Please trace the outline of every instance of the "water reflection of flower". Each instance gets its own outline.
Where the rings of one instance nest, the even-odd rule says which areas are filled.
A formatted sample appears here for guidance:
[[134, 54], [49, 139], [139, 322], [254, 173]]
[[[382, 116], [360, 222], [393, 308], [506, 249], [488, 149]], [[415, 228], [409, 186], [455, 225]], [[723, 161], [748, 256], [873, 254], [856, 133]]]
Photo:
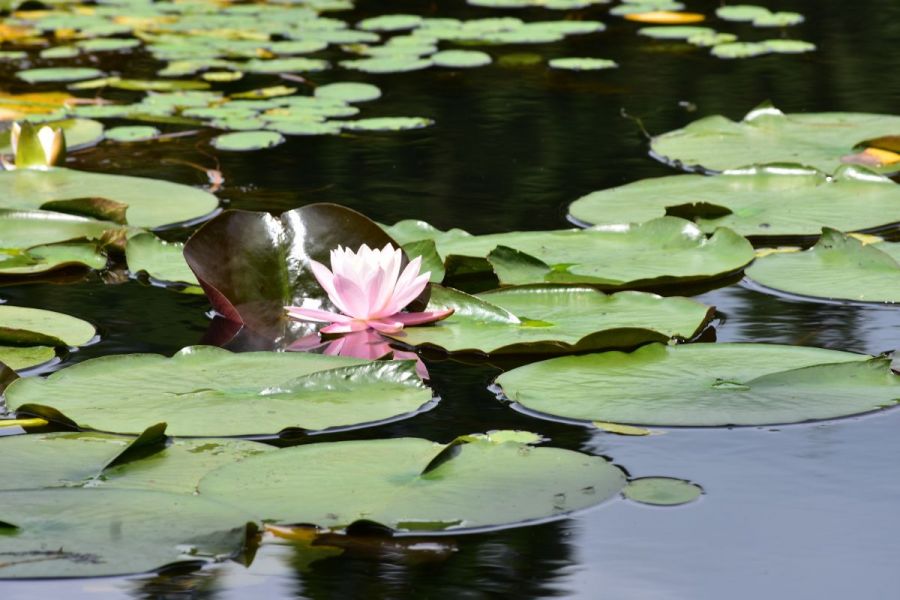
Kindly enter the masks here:
[[314, 334], [306, 336], [297, 340], [287, 347], [287, 351], [320, 351], [324, 354], [334, 356], [338, 355], [371, 360], [381, 359], [390, 355], [394, 360], [415, 360], [418, 374], [424, 379], [430, 378], [427, 369], [415, 352], [397, 350], [389, 345], [389, 341], [383, 337], [377, 332], [370, 329], [352, 332], [330, 340], [323, 340], [319, 334]]

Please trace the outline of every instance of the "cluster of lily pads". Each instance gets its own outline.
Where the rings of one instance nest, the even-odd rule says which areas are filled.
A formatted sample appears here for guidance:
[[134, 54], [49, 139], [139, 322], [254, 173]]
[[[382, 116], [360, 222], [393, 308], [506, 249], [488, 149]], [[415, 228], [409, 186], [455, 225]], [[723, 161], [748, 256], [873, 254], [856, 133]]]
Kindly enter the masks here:
[[[101, 357], [58, 369], [69, 351], [97, 339], [93, 325], [66, 315], [0, 304], [0, 382], [10, 423], [32, 432], [0, 440], [7, 465], [0, 487], [0, 577], [93, 576], [146, 571], [174, 563], [250, 557], [262, 533], [302, 525], [348, 535], [368, 526], [403, 536], [469, 532], [557, 518], [622, 496], [651, 504], [684, 504], [703, 493], [697, 484], [670, 478], [634, 478], [604, 458], [551, 447], [537, 434], [515, 430], [472, 434], [442, 443], [416, 438], [328, 442], [328, 434], [415, 417], [440, 401], [417, 357], [437, 353], [462, 362], [511, 358], [523, 365], [503, 372], [493, 387], [500, 400], [538, 419], [562, 420], [625, 435], [648, 435], [648, 427], [721, 427], [797, 423], [876, 411], [900, 402], [900, 379], [887, 358], [796, 346], [692, 343], [715, 321], [715, 308], [670, 292], [721, 287], [746, 275], [759, 285], [812, 299], [900, 302], [900, 244], [886, 240], [900, 221], [900, 187], [886, 176], [900, 169], [895, 143], [900, 117], [846, 113], [789, 115], [761, 106], [740, 122], [712, 116], [650, 141], [655, 157], [695, 173], [647, 180], [589, 194], [569, 207], [577, 228], [473, 235], [458, 228], [443, 232], [419, 220], [383, 225], [338, 204], [312, 204], [281, 214], [218, 209], [217, 197], [207, 191], [164, 181], [85, 172], [54, 165], [44, 140], [61, 135], [73, 150], [110, 138], [131, 141], [157, 136], [157, 131], [107, 130], [91, 117], [202, 124], [232, 131], [213, 142], [218, 150], [271, 147], [284, 135], [420, 126], [427, 122], [335, 121], [356, 114], [355, 103], [377, 99], [380, 88], [359, 82], [319, 86], [312, 95], [295, 95], [295, 87], [275, 86], [228, 94], [208, 90], [211, 83], [237, 81], [246, 73], [310, 73], [329, 67], [326, 59], [305, 57], [335, 46], [362, 57], [341, 61], [341, 67], [372, 73], [486, 64], [482, 51], [437, 49], [440, 42], [541, 43], [604, 29], [595, 21], [526, 22], [510, 17], [464, 21], [389, 14], [349, 25], [322, 14], [350, 7], [342, 0], [307, 0], [290, 4], [134, 3], [87, 5], [61, 3], [46, 11], [17, 13], [9, 22], [26, 45], [69, 39], [66, 50], [43, 48], [40, 60], [133, 49], [139, 43], [168, 64], [161, 77], [202, 74], [202, 81], [125, 79], [90, 66], [48, 73], [42, 66], [19, 73], [24, 82], [76, 81], [75, 90], [106, 87], [150, 93], [135, 105], [66, 105], [42, 113], [50, 135], [30, 126], [0, 142], [14, 167], [0, 173], [0, 281], [121, 267], [154, 285], [206, 295], [215, 314], [208, 338], [219, 346], [192, 346], [173, 355], [133, 354]], [[405, 309], [452, 315], [436, 323], [338, 334], [323, 333], [321, 323], [288, 318], [286, 305], [342, 312], [314, 270], [339, 246], [352, 249], [403, 248], [405, 261], [420, 256], [431, 285]], [[625, 2], [612, 11], [649, 23], [683, 7], [674, 1]], [[719, 10], [719, 18], [785, 26], [798, 19], [744, 7]], [[599, 2], [560, 0], [471, 1], [475, 6], [577, 8]], [[282, 449], [250, 439], [294, 434], [310, 436], [303, 445]], [[203, 223], [185, 244], [167, 242], [158, 234]]]

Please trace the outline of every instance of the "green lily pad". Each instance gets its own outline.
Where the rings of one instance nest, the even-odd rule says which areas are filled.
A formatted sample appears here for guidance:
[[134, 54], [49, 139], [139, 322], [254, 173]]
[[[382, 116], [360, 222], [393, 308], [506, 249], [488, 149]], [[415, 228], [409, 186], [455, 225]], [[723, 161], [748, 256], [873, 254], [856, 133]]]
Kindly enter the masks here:
[[0, 344], [33, 346], [38, 345], [66, 347], [76, 347], [90, 342], [96, 334], [94, 327], [85, 321], [58, 312], [10, 305], [0, 305]]
[[450, 352], [477, 352], [489, 354], [529, 353], [548, 353], [553, 354], [614, 348], [632, 348], [651, 341], [665, 342], [672, 338], [691, 339], [704, 327], [712, 316], [713, 309], [686, 298], [665, 298], [652, 294], [628, 291], [610, 295], [588, 288], [558, 287], [548, 286], [506, 289], [472, 296], [450, 289], [433, 286], [428, 310], [455, 309], [452, 316], [430, 327], [410, 327], [389, 336], [408, 345], [438, 347]]
[[341, 61], [340, 65], [344, 68], [374, 74], [401, 73], [422, 70], [428, 68], [434, 63], [429, 59], [424, 59], [414, 55], [404, 55], [391, 55]]
[[184, 244], [175, 242], [167, 242], [162, 240], [150, 233], [141, 233], [128, 239], [125, 250], [126, 258], [129, 268], [133, 273], [144, 272], [157, 281], [167, 283], [180, 283], [199, 287], [199, 283], [183, 257], [183, 250]]
[[351, 131], [401, 131], [425, 128], [433, 124], [434, 120], [418, 117], [382, 117], [376, 118], [361, 119], [352, 121], [346, 121], [342, 123], [344, 129]]
[[[0, 249], [0, 275], [32, 275], [70, 266], [83, 267], [98, 270], [103, 269], [107, 264], [107, 256], [99, 243], [74, 243], [62, 243], [24, 248], [10, 248]], [[41, 235], [55, 232], [62, 236], [73, 234], [77, 228], [59, 228], [60, 223], [51, 223], [31, 222], [29, 229], [37, 229]], [[4, 229], [11, 221], [6, 219], [4, 211], [0, 211], [0, 237]], [[44, 211], [29, 211], [34, 213], [53, 215]]]
[[56, 59], [73, 58], [79, 55], [81, 51], [77, 48], [72, 46], [58, 46], [44, 49], [40, 51], [39, 56], [45, 59]]
[[860, 141], [887, 135], [900, 130], [900, 116], [860, 113], [819, 113], [785, 114], [771, 106], [764, 105], [752, 111], [739, 123], [720, 116], [705, 117], [683, 128], [654, 137], [651, 141], [652, 156], [680, 167], [713, 171], [722, 171], [756, 164], [782, 162], [803, 164], [831, 174], [840, 165], [842, 156], [849, 154]]
[[709, 27], [695, 26], [652, 26], [639, 29], [638, 34], [656, 39], [667, 40], [686, 40], [694, 36], [707, 35], [712, 35], [717, 32]]
[[692, 36], [687, 38], [687, 42], [693, 45], [701, 47], [712, 47], [737, 41], [737, 36], [729, 33], [707, 33]]
[[800, 40], [775, 39], [772, 39], [761, 42], [773, 52], [785, 54], [795, 54], [809, 52], [816, 50], [815, 44]]
[[106, 138], [118, 142], [135, 142], [146, 141], [154, 139], [160, 135], [160, 130], [151, 126], [124, 126], [112, 128], [106, 131]]
[[212, 141], [212, 145], [218, 150], [231, 151], [250, 151], [270, 148], [282, 144], [285, 140], [283, 136], [279, 133], [272, 131], [258, 130], [260, 131], [245, 131], [220, 135]]
[[718, 229], [709, 240], [693, 223], [674, 217], [663, 217], [639, 224], [611, 226], [580, 230], [514, 232], [473, 236], [461, 230], [442, 232], [420, 222], [401, 222], [386, 230], [403, 245], [427, 239], [434, 240], [437, 253], [444, 261], [449, 279], [461, 274], [492, 270], [503, 285], [522, 285], [543, 283], [586, 284], [603, 289], [652, 288], [670, 284], [716, 278], [739, 270], [753, 260], [753, 249], [746, 239], [725, 228]]
[[[63, 128], [67, 149], [76, 150], [96, 144], [103, 138], [104, 127], [102, 123], [88, 119], [68, 119], [60, 121], [52, 121], [41, 124], [56, 128]], [[0, 154], [12, 154], [9, 139], [9, 129], [0, 133]]]
[[623, 490], [623, 495], [630, 500], [646, 504], [658, 506], [672, 506], [684, 504], [694, 501], [702, 495], [703, 491], [700, 486], [684, 480], [666, 477], [646, 477], [630, 481]]
[[817, 244], [808, 251], [792, 253], [776, 253], [757, 259], [747, 271], [747, 276], [766, 287], [794, 294], [818, 298], [849, 300], [865, 302], [900, 303], [900, 243], [885, 242], [867, 245], [836, 230], [825, 228]]
[[0, 346], [0, 362], [15, 371], [27, 369], [46, 364], [56, 358], [56, 353], [54, 347], [42, 346], [29, 346], [25, 347], [5, 346]]
[[200, 497], [147, 491], [91, 489], [53, 489], [0, 492], [0, 554], [4, 559], [0, 566], [0, 579], [47, 577], [75, 577], [119, 575], [143, 572], [176, 563], [233, 556], [242, 550], [247, 536], [247, 513]]
[[150, 436], [152, 428], [143, 434], [144, 439], [94, 432], [50, 433], [11, 437], [0, 442], [7, 464], [0, 485], [0, 490], [18, 490], [57, 487], [96, 487], [193, 494], [201, 478], [214, 469], [258, 454], [276, 450], [271, 446], [256, 442], [235, 439], [167, 440], [164, 434], [165, 427], [156, 427]]
[[445, 50], [433, 54], [430, 58], [436, 66], [448, 68], [474, 68], [484, 66], [490, 64], [492, 60], [490, 55], [484, 52], [472, 50]]
[[[0, 259], [5, 255], [15, 262], [19, 249], [50, 249], [47, 245], [76, 240], [102, 241], [125, 233], [126, 229], [115, 223], [47, 211], [27, 211], [0, 209]], [[7, 261], [0, 260], [0, 268], [5, 265]]]
[[730, 42], [716, 45], [712, 47], [710, 53], [718, 58], [727, 59], [748, 58], [768, 54], [773, 51], [770, 47], [763, 43], [741, 42]]
[[614, 352], [551, 359], [517, 368], [500, 376], [497, 381], [506, 397], [535, 412], [571, 419], [642, 425], [673, 426], [720, 426], [778, 424], [837, 418], [882, 409], [900, 402], [900, 377], [891, 371], [889, 359], [816, 348], [762, 344], [719, 343], [672, 346], [649, 344], [629, 354]]
[[382, 94], [381, 90], [376, 86], [371, 84], [354, 82], [337, 82], [317, 87], [314, 93], [315, 97], [330, 100], [337, 100], [350, 103], [371, 101], [380, 98]]
[[594, 192], [575, 201], [568, 209], [572, 217], [585, 224], [609, 224], [646, 221], [669, 213], [692, 219], [707, 233], [719, 227], [728, 227], [744, 236], [817, 236], [823, 227], [842, 228], [848, 231], [870, 230], [900, 221], [900, 186], [889, 179], [862, 168], [847, 165], [839, 168], [832, 179], [819, 171], [794, 165], [764, 165], [732, 171], [713, 177], [698, 175], [679, 175], [643, 180], [615, 188]]
[[753, 19], [753, 25], [757, 27], [786, 27], [796, 25], [802, 23], [805, 19], [803, 15], [795, 12], [784, 12], [779, 12], [764, 14], [760, 15]]
[[551, 68], [565, 70], [584, 71], [617, 68], [618, 64], [614, 61], [608, 59], [592, 58], [588, 58], [566, 57], [567, 58], [558, 58], [550, 60], [548, 64]]
[[58, 67], [52, 68], [48, 67], [46, 68], [36, 68], [23, 70], [16, 73], [17, 77], [31, 84], [51, 82], [63, 82], [80, 81], [100, 77], [104, 74], [98, 69], [83, 67]]
[[722, 6], [716, 9], [716, 14], [719, 18], [727, 21], [742, 22], [751, 22], [758, 18], [771, 14], [769, 9], [761, 6], [753, 5], [730, 5], [728, 6]]
[[340, 442], [293, 447], [258, 456], [212, 472], [200, 481], [200, 495], [247, 507], [263, 519], [284, 523], [307, 523], [334, 529], [341, 529], [359, 520], [373, 521], [402, 532], [434, 532], [516, 525], [533, 520], [559, 517], [613, 498], [626, 483], [623, 472], [603, 458], [556, 448], [536, 448], [527, 444], [512, 442], [497, 443], [469, 436], [444, 445], [416, 438]]
[[203, 190], [166, 181], [143, 178], [78, 171], [64, 168], [54, 168], [45, 171], [19, 170], [0, 172], [0, 206], [19, 209], [40, 208], [83, 214], [128, 223], [135, 226], [155, 228], [205, 217], [217, 208], [218, 201], [215, 196]]
[[171, 435], [196, 436], [272, 435], [288, 428], [315, 430], [362, 425], [414, 412], [430, 401], [431, 393], [421, 382], [411, 361], [368, 362], [349, 358], [300, 353], [258, 352], [235, 354], [218, 348], [200, 346], [183, 349], [172, 358], [149, 354], [123, 355], [95, 358], [53, 373], [46, 379], [35, 378], [19, 379], [5, 391], [9, 409], [54, 420], [68, 419], [85, 429], [123, 433], [139, 433], [147, 422], [166, 421]]
[[366, 19], [357, 23], [356, 27], [361, 30], [366, 31], [392, 32], [413, 29], [419, 26], [423, 21], [422, 16], [402, 14], [395, 14], [393, 15], [383, 15]]

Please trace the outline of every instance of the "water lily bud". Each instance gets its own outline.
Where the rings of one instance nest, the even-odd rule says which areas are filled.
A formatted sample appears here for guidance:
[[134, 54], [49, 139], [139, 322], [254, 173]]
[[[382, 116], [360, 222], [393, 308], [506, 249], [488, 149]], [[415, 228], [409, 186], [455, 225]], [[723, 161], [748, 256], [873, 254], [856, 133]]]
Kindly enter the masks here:
[[20, 123], [13, 123], [10, 133], [10, 144], [14, 157], [14, 166], [6, 164], [7, 168], [29, 168], [44, 169], [62, 163], [65, 158], [65, 136], [62, 128], [52, 128], [48, 126], [37, 127], [29, 122]]

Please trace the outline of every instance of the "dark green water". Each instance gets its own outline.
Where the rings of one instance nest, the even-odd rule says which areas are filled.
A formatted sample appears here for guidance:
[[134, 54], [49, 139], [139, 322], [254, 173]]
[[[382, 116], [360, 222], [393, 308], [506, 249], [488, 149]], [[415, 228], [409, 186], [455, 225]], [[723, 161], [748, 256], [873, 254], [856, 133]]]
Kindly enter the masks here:
[[[554, 597], [650, 599], [761, 598], [892, 598], [900, 587], [895, 552], [900, 531], [895, 509], [900, 505], [900, 410], [829, 422], [773, 428], [675, 430], [647, 438], [616, 437], [577, 426], [532, 419], [498, 402], [488, 388], [498, 369], [441, 362], [428, 364], [441, 402], [431, 411], [409, 420], [341, 437], [419, 436], [447, 442], [458, 434], [504, 428], [530, 429], [549, 437], [550, 444], [610, 457], [633, 477], [660, 475], [684, 478], [702, 485], [706, 493], [698, 502], [675, 508], [653, 508], [618, 500], [554, 523], [425, 543], [418, 551], [395, 547], [363, 548], [306, 566], [303, 554], [287, 546], [264, 546], [251, 567], [223, 563], [194, 573], [107, 579], [0, 583], [0, 598], [213, 598], [537, 598]], [[373, 77], [386, 95], [365, 109], [366, 116], [401, 115], [433, 117], [437, 125], [423, 131], [333, 138], [293, 138], [275, 150], [214, 156], [204, 133], [163, 144], [105, 145], [76, 155], [70, 166], [205, 184], [205, 175], [170, 158], [221, 169], [227, 182], [219, 195], [231, 207], [277, 212], [319, 201], [340, 202], [383, 222], [420, 217], [440, 227], [462, 227], [476, 233], [565, 227], [566, 204], [587, 192], [673, 171], [648, 157], [645, 138], [623, 111], [640, 118], [651, 133], [663, 132], [710, 113], [738, 118], [766, 98], [786, 112], [823, 111], [896, 112], [900, 93], [895, 44], [900, 37], [900, 5], [897, 1], [769, 0], [768, 7], [805, 13], [807, 23], [790, 29], [791, 36], [818, 44], [816, 53], [722, 62], [688, 46], [636, 37], [639, 26], [608, 15], [604, 6], [568, 14], [605, 21], [610, 30], [551, 45], [489, 49], [493, 55], [525, 50], [549, 57], [586, 55], [615, 59], [621, 68], [592, 74], [552, 72], [542, 66], [508, 70], [495, 65], [470, 71], [432, 71]], [[68, 285], [36, 284], [0, 287], [0, 297], [12, 303], [63, 311], [95, 323], [103, 339], [69, 357], [67, 363], [105, 354], [142, 351], [168, 353], [202, 341], [209, 322], [207, 301], [130, 281], [116, 285], [92, 281]], [[804, 302], [762, 294], [737, 284], [698, 297], [719, 309], [715, 340], [776, 342], [876, 353], [897, 349], [900, 340], [900, 310]], [[472, 9], [459, 0], [434, 2], [364, 1], [348, 20], [397, 11], [469, 18], [499, 14], [488, 9]], [[140, 54], [126, 66], [137, 75], [155, 72], [157, 64]], [[528, 20], [558, 18], [558, 13], [538, 10], [509, 12]], [[692, 1], [687, 8], [710, 14], [718, 2]], [[349, 79], [346, 71], [316, 75], [318, 83]], [[742, 37], [769, 37], [773, 32], [737, 27]], [[241, 83], [241, 89], [273, 82], [263, 77]]]

